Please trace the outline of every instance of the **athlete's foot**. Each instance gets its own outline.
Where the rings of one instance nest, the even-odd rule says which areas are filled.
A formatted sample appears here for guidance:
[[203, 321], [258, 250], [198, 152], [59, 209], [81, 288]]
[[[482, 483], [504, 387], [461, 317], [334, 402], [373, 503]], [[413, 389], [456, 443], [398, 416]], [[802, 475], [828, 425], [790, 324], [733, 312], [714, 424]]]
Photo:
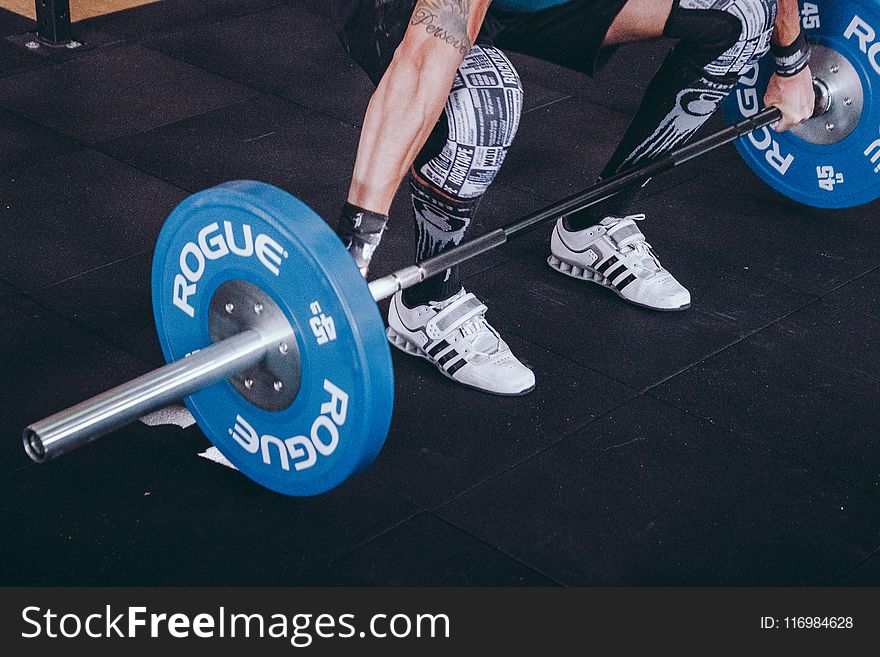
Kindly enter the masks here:
[[629, 302], [652, 309], [670, 311], [687, 309], [690, 305], [690, 293], [662, 266], [635, 221], [644, 219], [644, 215], [630, 215], [625, 217], [606, 217], [597, 225], [582, 230], [568, 231], [562, 218], [557, 223], [551, 236], [551, 253], [547, 263], [557, 271], [576, 278], [596, 283], [610, 289]]
[[389, 309], [387, 336], [391, 344], [409, 354], [420, 356], [432, 362], [443, 374], [464, 385], [498, 395], [521, 395], [530, 392], [535, 386], [534, 374], [513, 355], [508, 346], [485, 318], [486, 307], [473, 295], [463, 290], [445, 301], [427, 303], [410, 308], [404, 303], [400, 291], [393, 297]]

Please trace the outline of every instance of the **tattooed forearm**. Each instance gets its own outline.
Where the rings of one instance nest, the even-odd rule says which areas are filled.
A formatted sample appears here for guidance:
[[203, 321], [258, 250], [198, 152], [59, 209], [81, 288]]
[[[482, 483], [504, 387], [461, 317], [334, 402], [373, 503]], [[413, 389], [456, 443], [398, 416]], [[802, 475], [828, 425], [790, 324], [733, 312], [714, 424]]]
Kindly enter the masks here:
[[459, 51], [463, 55], [467, 54], [471, 46], [468, 29], [473, 0], [418, 0], [411, 21], [412, 26], [424, 26], [428, 34], [448, 44]]

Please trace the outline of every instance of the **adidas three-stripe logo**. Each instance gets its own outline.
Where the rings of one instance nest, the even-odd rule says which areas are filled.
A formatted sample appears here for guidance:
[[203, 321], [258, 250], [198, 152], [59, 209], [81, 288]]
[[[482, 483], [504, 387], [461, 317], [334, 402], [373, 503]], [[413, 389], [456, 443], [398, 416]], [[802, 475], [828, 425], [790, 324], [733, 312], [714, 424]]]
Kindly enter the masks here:
[[[635, 280], [636, 276], [629, 271], [624, 263], [620, 262], [616, 255], [613, 255], [595, 269], [617, 288], [620, 292]], [[614, 278], [619, 276], [624, 273], [628, 274], [620, 280], [614, 283]]]
[[[442, 368], [451, 376], [466, 364], [465, 358], [459, 356], [455, 349], [451, 347], [447, 341], [442, 340], [428, 348], [427, 352], [431, 358], [435, 359]], [[448, 349], [445, 353], [441, 353]], [[458, 360], [454, 360], [457, 356]]]

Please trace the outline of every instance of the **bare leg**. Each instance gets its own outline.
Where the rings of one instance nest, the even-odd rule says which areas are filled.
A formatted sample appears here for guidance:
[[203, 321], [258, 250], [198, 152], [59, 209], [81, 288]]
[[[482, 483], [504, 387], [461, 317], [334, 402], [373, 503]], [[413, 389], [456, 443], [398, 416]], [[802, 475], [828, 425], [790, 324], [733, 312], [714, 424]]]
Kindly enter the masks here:
[[662, 36], [673, 5], [673, 0], [629, 0], [615, 19], [606, 35], [603, 45], [614, 45], [657, 38]]

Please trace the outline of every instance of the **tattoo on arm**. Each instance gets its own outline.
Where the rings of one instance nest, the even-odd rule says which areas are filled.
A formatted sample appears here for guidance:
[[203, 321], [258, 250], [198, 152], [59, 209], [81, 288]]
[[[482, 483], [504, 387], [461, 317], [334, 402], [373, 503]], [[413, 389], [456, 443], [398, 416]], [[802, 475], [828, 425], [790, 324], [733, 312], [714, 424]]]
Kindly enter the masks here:
[[458, 50], [460, 54], [466, 55], [470, 49], [471, 45], [468, 30], [469, 21], [474, 0], [418, 0], [415, 7], [411, 21], [412, 26], [424, 26], [426, 33]]

